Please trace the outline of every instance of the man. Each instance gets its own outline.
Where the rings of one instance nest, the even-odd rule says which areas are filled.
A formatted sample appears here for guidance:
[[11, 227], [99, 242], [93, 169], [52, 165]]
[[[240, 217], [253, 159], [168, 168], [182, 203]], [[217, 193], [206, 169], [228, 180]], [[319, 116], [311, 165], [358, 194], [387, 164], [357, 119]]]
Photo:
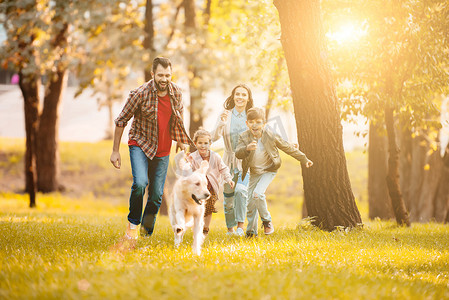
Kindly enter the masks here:
[[[141, 233], [150, 236], [153, 232], [157, 214], [160, 206], [169, 162], [169, 157], [172, 141], [177, 141], [177, 148], [184, 150], [191, 141], [185, 130], [182, 118], [183, 114], [182, 94], [180, 88], [171, 82], [172, 70], [170, 59], [158, 57], [153, 60], [152, 73], [153, 79], [134, 90], [131, 91], [122, 111], [115, 121], [116, 126], [114, 135], [113, 148], [110, 160], [114, 167], [121, 168], [121, 159], [119, 151], [120, 143], [124, 128], [129, 120], [134, 117], [129, 134], [129, 148], [133, 179], [129, 204], [128, 225], [124, 236], [129, 239], [137, 239], [139, 234], [137, 228], [142, 222]], [[142, 217], [143, 196], [148, 185], [148, 200]]]

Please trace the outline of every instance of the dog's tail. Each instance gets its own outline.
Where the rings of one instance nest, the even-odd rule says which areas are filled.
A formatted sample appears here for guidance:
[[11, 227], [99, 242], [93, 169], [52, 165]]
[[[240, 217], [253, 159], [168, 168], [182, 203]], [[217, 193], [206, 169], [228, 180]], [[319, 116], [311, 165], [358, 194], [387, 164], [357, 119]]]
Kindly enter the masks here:
[[190, 163], [186, 158], [186, 154], [185, 154], [184, 150], [176, 154], [174, 158], [175, 170], [175, 174], [177, 178], [181, 177], [185, 177], [190, 175], [193, 173], [193, 169]]

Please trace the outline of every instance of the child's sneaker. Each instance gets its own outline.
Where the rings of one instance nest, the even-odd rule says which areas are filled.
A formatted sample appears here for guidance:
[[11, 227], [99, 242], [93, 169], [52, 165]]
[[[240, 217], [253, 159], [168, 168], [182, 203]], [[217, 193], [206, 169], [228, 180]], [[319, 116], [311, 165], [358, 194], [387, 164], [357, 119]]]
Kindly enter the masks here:
[[235, 232], [233, 228], [232, 227], [232, 231], [229, 231], [229, 228], [228, 230], [226, 234], [226, 235], [231, 236], [235, 235], [236, 232]]
[[263, 221], [263, 224], [262, 225], [264, 229], [264, 233], [265, 235], [269, 235], [273, 233], [274, 233], [274, 228], [271, 221]]
[[237, 231], [234, 233], [238, 236], [244, 236], [245, 234], [243, 229], [239, 227], [235, 230]]

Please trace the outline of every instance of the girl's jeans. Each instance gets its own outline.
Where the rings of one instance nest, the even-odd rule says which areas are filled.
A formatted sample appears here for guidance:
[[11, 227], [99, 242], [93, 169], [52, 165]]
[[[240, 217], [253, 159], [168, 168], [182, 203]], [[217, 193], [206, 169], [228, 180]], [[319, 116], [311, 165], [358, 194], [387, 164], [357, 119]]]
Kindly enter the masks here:
[[249, 179], [249, 174], [245, 175], [245, 179], [246, 180], [242, 181], [241, 171], [237, 173], [234, 173], [234, 177], [233, 181], [236, 183], [234, 189], [231, 188], [229, 184], [226, 183], [223, 190], [224, 194], [224, 208], [226, 224], [227, 228], [232, 228], [237, 226], [237, 222], [244, 222], [245, 220], [247, 209], [247, 197], [248, 193], [247, 188]]
[[[162, 197], [169, 161], [169, 156], [159, 157], [154, 157], [150, 161], [140, 147], [134, 146], [129, 147], [133, 181], [129, 203], [129, 212], [128, 219], [130, 223], [137, 225], [141, 223], [149, 236], [153, 233], [156, 216], [160, 208]], [[143, 217], [142, 216], [143, 197], [144, 197], [146, 186], [148, 186], [148, 198], [144, 212]]]
[[257, 235], [258, 212], [263, 222], [264, 221], [271, 221], [271, 216], [268, 210], [266, 201], [265, 192], [269, 185], [275, 177], [276, 173], [274, 172], [268, 172], [261, 174], [250, 174], [248, 193], [248, 201], [247, 212], [248, 224], [247, 228], [246, 233], [249, 234]]

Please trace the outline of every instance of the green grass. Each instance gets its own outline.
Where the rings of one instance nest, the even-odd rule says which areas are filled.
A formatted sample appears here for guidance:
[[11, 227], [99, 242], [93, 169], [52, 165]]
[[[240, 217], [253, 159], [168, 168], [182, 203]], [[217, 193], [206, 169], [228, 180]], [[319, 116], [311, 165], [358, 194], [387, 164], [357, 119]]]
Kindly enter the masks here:
[[129, 298], [134, 296], [155, 299], [296, 299], [301, 298], [324, 299], [442, 299], [449, 297], [449, 227], [438, 224], [415, 224], [410, 228], [398, 227], [388, 222], [374, 222], [366, 224], [363, 230], [324, 232], [311, 227], [306, 220], [294, 227], [286, 226], [281, 220], [277, 224], [276, 231], [272, 236], [249, 239], [225, 236], [221, 218], [214, 215], [211, 233], [207, 237], [201, 257], [193, 255], [191, 250], [192, 234], [188, 232], [183, 245], [178, 249], [173, 248], [173, 237], [166, 215], [159, 218], [155, 234], [150, 238], [140, 238], [135, 251], [123, 252], [110, 251], [110, 247], [119, 240], [126, 223], [124, 219], [126, 208], [87, 199], [69, 200], [62, 198], [40, 198], [48, 207], [35, 210], [27, 209], [27, 199], [14, 199], [3, 193], [0, 204], [0, 299], [56, 299], [103, 298], [112, 299]]
[[[10, 181], [18, 186], [0, 189], [0, 299], [117, 299], [137, 297], [148, 299], [429, 299], [449, 299], [449, 226], [440, 224], [413, 224], [411, 228], [397, 227], [393, 222], [367, 221], [366, 175], [366, 155], [360, 150], [347, 153], [348, 167], [354, 193], [365, 224], [364, 228], [351, 231], [323, 232], [313, 227], [305, 220], [301, 220], [302, 184], [299, 163], [283, 155], [283, 164], [276, 178], [266, 192], [276, 231], [272, 236], [251, 239], [230, 237], [225, 234], [223, 210], [219, 201], [219, 213], [213, 215], [210, 234], [206, 239], [201, 257], [193, 255], [191, 248], [192, 238], [191, 230], [186, 234], [185, 243], [178, 249], [173, 248], [173, 236], [167, 216], [159, 217], [155, 234], [150, 238], [139, 239], [135, 250], [117, 252], [110, 249], [120, 240], [126, 225], [127, 201], [131, 179], [128, 154], [124, 146], [121, 150], [123, 162], [122, 171], [114, 170], [109, 164], [110, 142], [92, 143], [61, 143], [61, 179], [66, 186], [66, 193], [38, 194], [36, 209], [29, 209], [27, 196], [17, 190], [23, 182], [23, 140], [0, 138], [0, 185]], [[173, 175], [170, 169], [169, 182]]]

